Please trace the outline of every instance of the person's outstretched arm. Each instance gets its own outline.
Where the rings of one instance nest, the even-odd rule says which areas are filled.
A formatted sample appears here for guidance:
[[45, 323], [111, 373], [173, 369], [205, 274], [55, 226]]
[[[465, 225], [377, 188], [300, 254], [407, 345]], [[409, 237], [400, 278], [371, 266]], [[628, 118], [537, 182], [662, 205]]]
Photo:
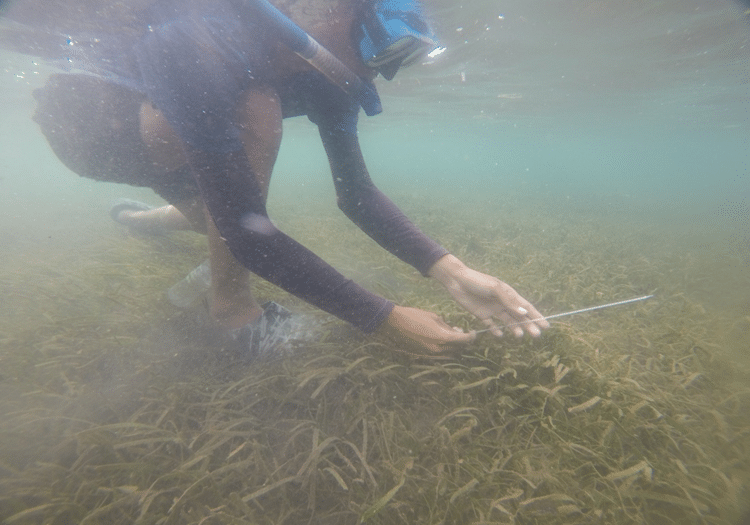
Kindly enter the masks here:
[[320, 134], [329, 159], [337, 195], [338, 205], [345, 215], [376, 242], [398, 258], [417, 269], [426, 276], [436, 261], [446, 255], [448, 251], [426, 235], [413, 224], [394, 203], [373, 184], [365, 165], [356, 133], [334, 129], [327, 129], [321, 126]]
[[[493, 334], [501, 337], [502, 331], [498, 326], [498, 321], [506, 325], [521, 323], [512, 327], [511, 331], [520, 338], [525, 332], [535, 337], [550, 325], [544, 320], [529, 322], [543, 316], [510, 286], [496, 278], [471, 269], [420, 230], [381, 192], [374, 185], [367, 171], [356, 134], [333, 127], [328, 128], [321, 126], [320, 132], [329, 160], [337, 192], [339, 206], [345, 214], [367, 234], [390, 252], [419, 270], [423, 275], [433, 277], [443, 284], [455, 300], [493, 330]], [[398, 323], [391, 315], [385, 325], [386, 330], [390, 324], [396, 326], [392, 331], [399, 332]], [[409, 323], [407, 312], [399, 312]]]

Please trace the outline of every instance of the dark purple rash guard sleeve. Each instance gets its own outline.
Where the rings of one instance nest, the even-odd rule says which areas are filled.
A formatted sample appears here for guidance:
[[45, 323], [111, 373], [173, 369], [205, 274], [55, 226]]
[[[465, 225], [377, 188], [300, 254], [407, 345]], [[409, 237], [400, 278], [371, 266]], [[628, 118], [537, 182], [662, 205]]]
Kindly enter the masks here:
[[371, 181], [360, 148], [357, 135], [359, 105], [343, 94], [318, 73], [310, 75], [301, 75], [287, 86], [284, 109], [287, 116], [306, 114], [318, 127], [329, 161], [337, 194], [339, 208], [370, 237], [391, 253], [417, 269], [425, 276], [435, 262], [449, 252], [420, 231]]
[[369, 176], [361, 152], [356, 134], [335, 130], [321, 128], [320, 132], [330, 163], [337, 194], [339, 207], [345, 215], [381, 246], [400, 259], [418, 270], [425, 276], [436, 261], [448, 253], [443, 247], [428, 237], [411, 222], [395, 204], [374, 185]]
[[244, 152], [214, 153], [189, 148], [188, 155], [205, 202], [220, 233], [237, 259], [254, 273], [300, 298], [352, 324], [367, 333], [377, 330], [393, 308], [392, 303], [366, 290], [345, 277], [309, 250], [273, 226], [267, 215], [261, 191]]

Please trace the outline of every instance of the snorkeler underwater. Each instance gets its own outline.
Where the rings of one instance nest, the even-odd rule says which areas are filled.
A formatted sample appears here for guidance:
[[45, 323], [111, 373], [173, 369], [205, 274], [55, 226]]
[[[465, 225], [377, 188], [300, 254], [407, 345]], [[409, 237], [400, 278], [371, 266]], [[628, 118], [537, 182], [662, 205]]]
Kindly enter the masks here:
[[609, 0], [571, 4], [535, 0], [463, 3], [407, 0], [19, 0], [0, 3], [0, 93], [6, 104], [0, 124], [0, 217], [0, 521], [13, 524], [146, 523], [684, 524], [744, 525], [750, 511], [750, 302], [750, 205], [747, 200], [747, 45], [750, 40], [744, 1], [673, 0], [639, 5]]

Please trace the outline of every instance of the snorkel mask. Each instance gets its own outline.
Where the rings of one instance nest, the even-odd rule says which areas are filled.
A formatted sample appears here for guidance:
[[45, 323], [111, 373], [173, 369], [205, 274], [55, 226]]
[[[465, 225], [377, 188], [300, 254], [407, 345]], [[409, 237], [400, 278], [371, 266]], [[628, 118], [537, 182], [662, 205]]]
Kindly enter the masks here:
[[433, 34], [423, 16], [420, 4], [415, 0], [374, 0], [364, 11], [361, 27], [362, 37], [359, 43], [360, 56], [366, 65], [374, 69], [388, 80], [392, 79], [400, 68], [408, 66], [424, 58], [429, 53], [438, 47]]

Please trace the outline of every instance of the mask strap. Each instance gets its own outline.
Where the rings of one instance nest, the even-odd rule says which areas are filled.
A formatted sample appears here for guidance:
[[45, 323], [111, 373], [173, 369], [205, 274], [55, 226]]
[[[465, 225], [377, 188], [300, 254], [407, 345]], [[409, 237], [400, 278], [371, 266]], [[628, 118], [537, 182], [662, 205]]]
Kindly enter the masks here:
[[320, 72], [324, 74], [330, 81], [352, 97], [360, 104], [368, 116], [372, 116], [382, 112], [382, 108], [379, 97], [373, 87], [365, 82], [338, 59], [297, 25], [266, 0], [251, 0], [266, 21], [278, 34], [284, 44]]

